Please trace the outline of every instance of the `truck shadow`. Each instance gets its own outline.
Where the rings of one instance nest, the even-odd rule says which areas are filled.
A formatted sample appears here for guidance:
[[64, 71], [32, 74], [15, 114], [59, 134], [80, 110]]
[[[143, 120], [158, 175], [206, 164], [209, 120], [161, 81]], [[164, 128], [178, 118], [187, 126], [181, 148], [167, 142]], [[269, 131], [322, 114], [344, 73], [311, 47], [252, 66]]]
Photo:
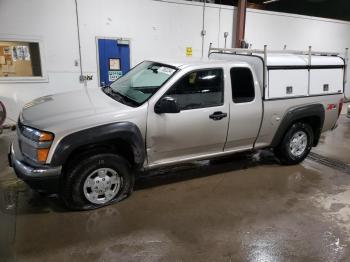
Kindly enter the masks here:
[[209, 160], [197, 161], [180, 165], [176, 165], [171, 167], [161, 168], [150, 171], [140, 174], [137, 179], [134, 188], [137, 190], [169, 184], [199, 178], [222, 174], [223, 173], [246, 169], [261, 165], [277, 165], [279, 164], [278, 160], [271, 151], [265, 150], [260, 150], [260, 151], [248, 153], [240, 153], [229, 156]]
[[[222, 174], [223, 173], [246, 169], [261, 165], [278, 165], [278, 160], [274, 157], [273, 153], [267, 150], [262, 150], [257, 152], [236, 154], [228, 157], [223, 157], [212, 160], [197, 161], [165, 168], [161, 168], [137, 174], [137, 178], [135, 182], [134, 190], [140, 190], [188, 180]], [[7, 187], [0, 183], [0, 210], [1, 212], [13, 215], [42, 213], [57, 212], [68, 212], [60, 198], [55, 195], [45, 196], [39, 194], [33, 191], [22, 182], [14, 177], [14, 181], [11, 184], [16, 186]]]

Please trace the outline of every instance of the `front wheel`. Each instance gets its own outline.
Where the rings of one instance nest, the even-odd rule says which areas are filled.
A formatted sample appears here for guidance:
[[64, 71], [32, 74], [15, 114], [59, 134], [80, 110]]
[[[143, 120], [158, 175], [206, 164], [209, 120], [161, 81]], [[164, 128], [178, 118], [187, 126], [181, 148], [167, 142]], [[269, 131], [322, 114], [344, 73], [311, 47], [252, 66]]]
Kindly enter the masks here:
[[84, 157], [71, 165], [71, 168], [68, 168], [65, 181], [63, 186], [61, 195], [66, 205], [71, 209], [84, 210], [93, 209], [107, 205], [113, 202], [119, 201], [126, 197], [132, 191], [133, 183], [133, 177], [129, 170], [129, 166], [126, 160], [118, 155], [110, 154], [98, 154], [90, 156]]
[[279, 146], [274, 150], [277, 157], [278, 157], [282, 164], [287, 165], [292, 165], [297, 164], [301, 162], [306, 158], [310, 151], [312, 147], [312, 143], [314, 139], [313, 131], [309, 124], [301, 122], [297, 122], [299, 123], [294, 123], [286, 133], [283, 138]]

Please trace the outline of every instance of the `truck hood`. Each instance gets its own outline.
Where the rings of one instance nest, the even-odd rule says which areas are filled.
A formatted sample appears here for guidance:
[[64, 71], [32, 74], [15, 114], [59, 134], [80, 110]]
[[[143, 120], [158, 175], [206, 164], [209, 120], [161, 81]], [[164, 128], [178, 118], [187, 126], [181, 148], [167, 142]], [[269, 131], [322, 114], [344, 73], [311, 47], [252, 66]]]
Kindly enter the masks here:
[[119, 102], [118, 102], [105, 94], [101, 89], [93, 88], [95, 89], [74, 91], [41, 97], [34, 100], [25, 105], [20, 116], [22, 122], [26, 125], [45, 130], [50, 129], [50, 127], [62, 122], [68, 123], [74, 121], [78, 121], [83, 118], [87, 118], [90, 116], [94, 116], [98, 117], [98, 115], [112, 112], [116, 113], [121, 111], [130, 109], [132, 108]]

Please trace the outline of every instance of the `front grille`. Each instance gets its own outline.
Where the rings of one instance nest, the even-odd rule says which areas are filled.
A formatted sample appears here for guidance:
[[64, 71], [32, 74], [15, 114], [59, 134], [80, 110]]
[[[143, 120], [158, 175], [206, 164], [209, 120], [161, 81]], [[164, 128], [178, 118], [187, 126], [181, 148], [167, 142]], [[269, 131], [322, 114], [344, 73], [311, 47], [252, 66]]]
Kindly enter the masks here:
[[36, 148], [20, 140], [20, 147], [23, 155], [28, 158], [34, 161], [38, 160], [36, 158]]

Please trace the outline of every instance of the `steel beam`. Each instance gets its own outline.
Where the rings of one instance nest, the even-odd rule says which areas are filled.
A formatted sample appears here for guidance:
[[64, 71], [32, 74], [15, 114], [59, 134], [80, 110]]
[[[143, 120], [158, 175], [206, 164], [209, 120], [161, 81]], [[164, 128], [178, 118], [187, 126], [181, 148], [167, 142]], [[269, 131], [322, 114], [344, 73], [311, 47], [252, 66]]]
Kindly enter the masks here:
[[238, 3], [238, 7], [236, 23], [236, 34], [235, 45], [234, 47], [238, 48], [242, 47], [242, 43], [244, 39], [245, 35], [245, 31], [246, 15], [247, 4], [247, 0], [239, 0]]

